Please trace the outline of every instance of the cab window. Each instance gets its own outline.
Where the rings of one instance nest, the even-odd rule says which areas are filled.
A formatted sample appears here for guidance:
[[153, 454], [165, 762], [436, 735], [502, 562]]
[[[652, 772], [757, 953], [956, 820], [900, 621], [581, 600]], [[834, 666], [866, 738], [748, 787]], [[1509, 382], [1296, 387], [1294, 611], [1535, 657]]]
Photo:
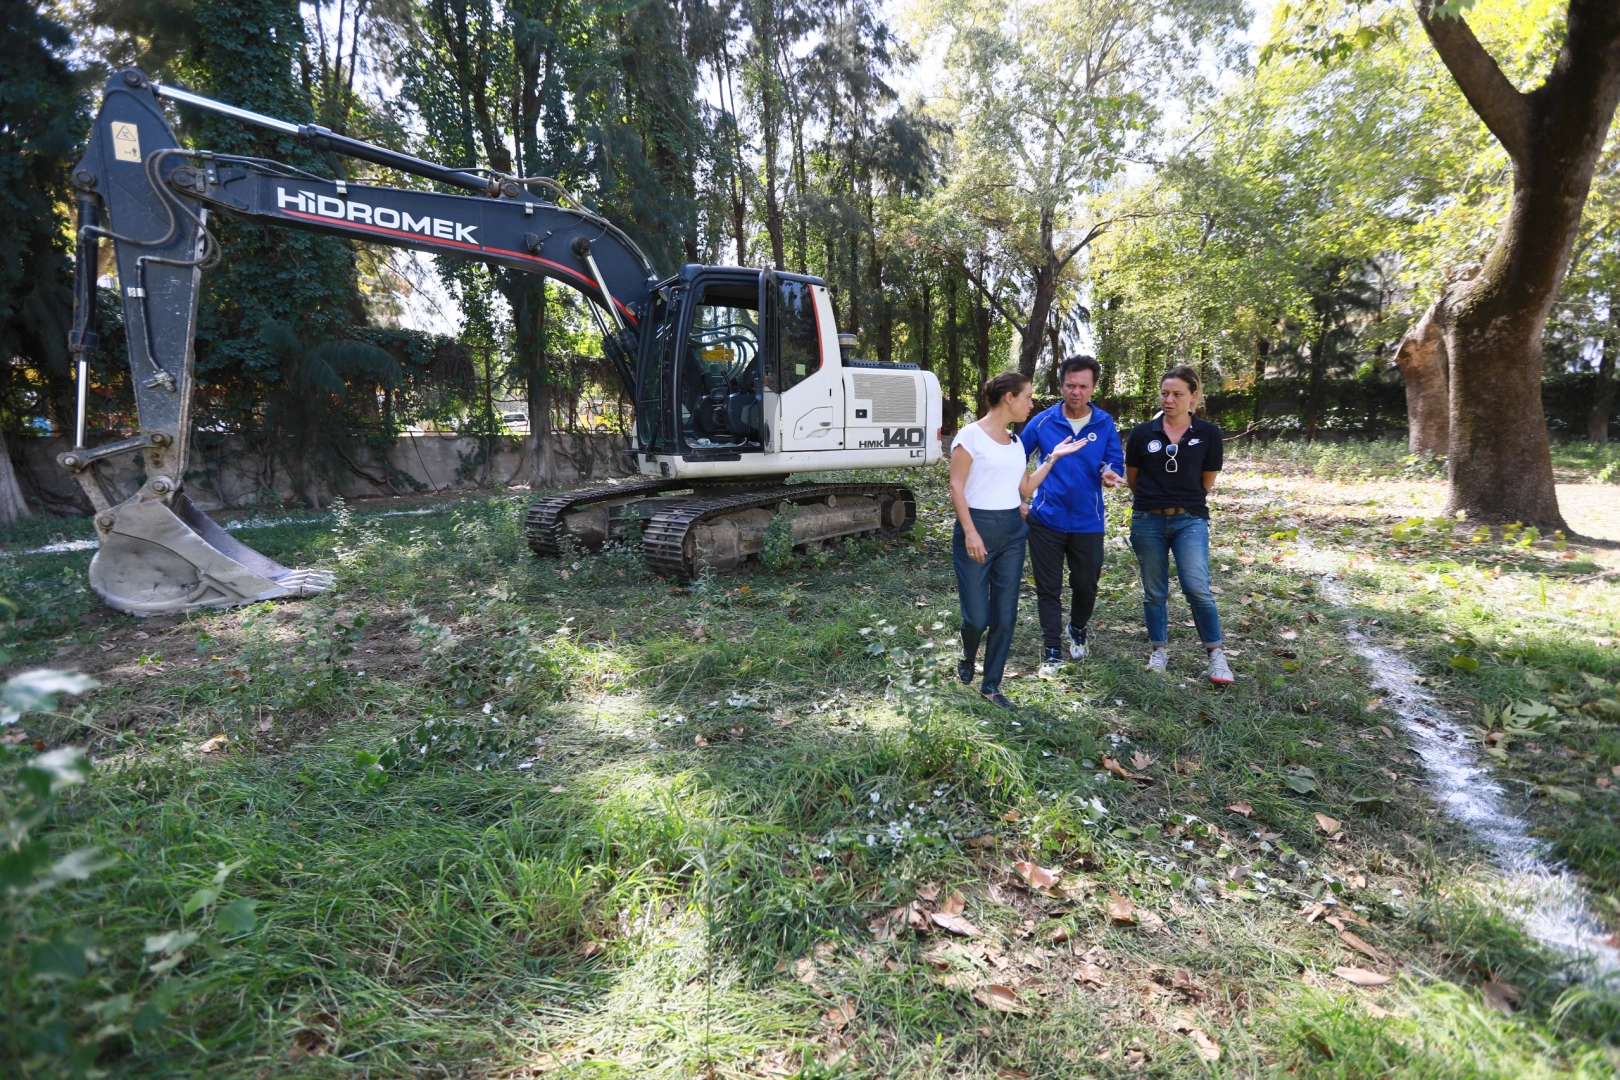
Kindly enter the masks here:
[[776, 346], [771, 390], [787, 391], [820, 369], [821, 363], [821, 347], [814, 290], [810, 283], [778, 278], [773, 299]]

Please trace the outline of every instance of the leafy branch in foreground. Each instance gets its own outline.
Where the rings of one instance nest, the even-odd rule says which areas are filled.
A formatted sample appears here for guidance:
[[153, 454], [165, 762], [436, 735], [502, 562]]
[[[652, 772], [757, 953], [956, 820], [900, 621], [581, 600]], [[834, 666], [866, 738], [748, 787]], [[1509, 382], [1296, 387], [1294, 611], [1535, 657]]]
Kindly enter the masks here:
[[[0, 1027], [0, 1058], [11, 1062], [21, 1076], [89, 1076], [108, 1041], [157, 1031], [187, 990], [186, 980], [175, 972], [187, 960], [187, 950], [200, 942], [211, 954], [223, 950], [217, 941], [203, 940], [200, 916], [212, 916], [212, 928], [220, 937], [233, 938], [252, 932], [257, 924], [254, 899], [237, 899], [214, 910], [228, 875], [240, 864], [220, 864], [208, 885], [194, 891], [180, 907], [181, 928], [143, 937], [141, 954], [145, 967], [136, 969], [133, 986], [119, 992], [120, 979], [109, 962], [117, 947], [102, 948], [95, 932], [71, 921], [72, 900], [56, 897], [49, 909], [42, 902], [47, 894], [73, 882], [84, 882], [119, 861], [94, 846], [79, 847], [53, 860], [50, 839], [44, 832], [63, 790], [90, 781], [92, 763], [81, 748], [71, 746], [37, 752], [21, 737], [0, 741], [0, 952], [4, 966], [4, 1025]], [[85, 693], [98, 685], [95, 679], [77, 672], [40, 669], [14, 675], [0, 690], [0, 727], [14, 727], [24, 714], [55, 712], [57, 695]]]

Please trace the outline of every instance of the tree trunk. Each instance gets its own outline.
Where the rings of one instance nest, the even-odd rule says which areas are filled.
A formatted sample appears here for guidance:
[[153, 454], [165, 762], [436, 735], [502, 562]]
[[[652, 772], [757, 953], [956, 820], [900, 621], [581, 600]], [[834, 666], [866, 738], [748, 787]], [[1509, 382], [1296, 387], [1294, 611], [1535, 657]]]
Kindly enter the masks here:
[[[975, 356], [980, 396], [989, 379], [991, 313], [987, 304], [981, 300], [975, 304], [976, 357]], [[976, 400], [973, 411], [976, 417], [982, 413], [980, 405]]]
[[0, 524], [8, 524], [32, 516], [22, 494], [3, 433], [0, 433]]
[[959, 335], [957, 278], [955, 268], [947, 265], [945, 269], [947, 308], [945, 331], [946, 335], [947, 387], [942, 419], [945, 433], [954, 436], [957, 430], [961, 411], [961, 363]]
[[1558, 507], [1541, 393], [1543, 329], [1567, 268], [1595, 167], [1620, 100], [1620, 6], [1612, 0], [1569, 0], [1564, 41], [1546, 81], [1528, 94], [1516, 89], [1460, 16], [1430, 17], [1432, 0], [1413, 0], [1427, 34], [1469, 102], [1507, 152], [1513, 165], [1514, 187], [1510, 209], [1478, 275], [1448, 298], [1443, 329], [1450, 367], [1450, 415], [1447, 511], [1490, 522], [1520, 521], [1546, 528], [1565, 527]]
[[1446, 298], [1442, 295], [1406, 334], [1399, 345], [1394, 359], [1405, 381], [1410, 454], [1433, 457], [1447, 454], [1449, 447], [1449, 360], [1439, 315]]
[[1268, 338], [1257, 338], [1251, 413], [1251, 426], [1259, 425], [1262, 417], [1263, 397], [1263, 384], [1272, 343]]
[[524, 292], [525, 302], [521, 308], [515, 307], [517, 330], [515, 345], [525, 375], [530, 434], [530, 487], [536, 490], [556, 486], [556, 464], [552, 437], [550, 367], [546, 351], [548, 297], [544, 280], [537, 280]]
[[1602, 348], [1597, 375], [1593, 407], [1589, 416], [1587, 438], [1594, 443], [1606, 443], [1609, 438], [1609, 418], [1614, 409], [1616, 393], [1615, 366], [1615, 351], [1620, 342], [1620, 297], [1611, 293], [1606, 332], [1602, 341]]
[[1322, 406], [1322, 396], [1326, 365], [1326, 342], [1329, 330], [1329, 316], [1323, 315], [1320, 320], [1318, 336], [1312, 348], [1305, 407], [1304, 437], [1307, 443], [1314, 442], [1318, 431]]

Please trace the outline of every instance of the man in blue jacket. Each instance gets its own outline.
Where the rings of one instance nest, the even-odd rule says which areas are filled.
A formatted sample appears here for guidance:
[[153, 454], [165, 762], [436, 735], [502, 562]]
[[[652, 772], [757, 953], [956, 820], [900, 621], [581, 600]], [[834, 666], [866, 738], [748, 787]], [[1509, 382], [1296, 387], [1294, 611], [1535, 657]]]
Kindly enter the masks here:
[[1056, 445], [1073, 436], [1087, 445], [1059, 461], [1024, 509], [1029, 527], [1029, 546], [1044, 644], [1041, 675], [1055, 675], [1061, 662], [1063, 570], [1067, 562], [1072, 589], [1072, 605], [1068, 627], [1069, 653], [1074, 660], [1088, 656], [1088, 624], [1094, 608], [1104, 556], [1104, 489], [1122, 485], [1124, 462], [1120, 439], [1112, 416], [1089, 403], [1101, 372], [1097, 360], [1080, 354], [1064, 361], [1059, 370], [1063, 400], [1028, 420], [1019, 436], [1025, 450], [1043, 460]]

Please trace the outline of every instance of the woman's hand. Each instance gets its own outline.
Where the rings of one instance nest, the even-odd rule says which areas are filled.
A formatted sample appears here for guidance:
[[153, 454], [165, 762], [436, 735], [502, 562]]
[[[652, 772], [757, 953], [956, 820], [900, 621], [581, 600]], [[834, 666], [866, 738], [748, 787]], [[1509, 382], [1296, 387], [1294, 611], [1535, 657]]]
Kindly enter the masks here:
[[981, 537], [975, 532], [966, 532], [964, 541], [967, 554], [974, 562], [981, 563], [985, 562], [987, 558], [987, 551]]
[[1053, 448], [1048, 455], [1048, 460], [1056, 460], [1082, 449], [1086, 444], [1087, 440], [1078, 440], [1071, 436]]

